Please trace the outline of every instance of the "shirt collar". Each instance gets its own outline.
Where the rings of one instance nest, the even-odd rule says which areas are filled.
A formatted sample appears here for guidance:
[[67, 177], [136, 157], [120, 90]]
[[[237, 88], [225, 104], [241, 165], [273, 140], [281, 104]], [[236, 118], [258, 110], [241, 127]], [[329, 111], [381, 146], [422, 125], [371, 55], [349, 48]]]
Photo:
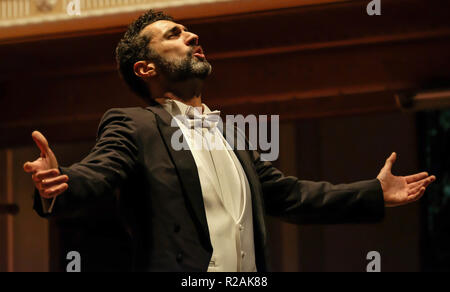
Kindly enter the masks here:
[[[179, 101], [171, 99], [165, 99], [163, 103], [162, 102], [162, 107], [173, 116], [182, 115], [184, 116], [192, 106], [188, 105], [185, 104]], [[212, 112], [206, 104], [202, 103], [203, 109], [203, 114], [208, 114]]]

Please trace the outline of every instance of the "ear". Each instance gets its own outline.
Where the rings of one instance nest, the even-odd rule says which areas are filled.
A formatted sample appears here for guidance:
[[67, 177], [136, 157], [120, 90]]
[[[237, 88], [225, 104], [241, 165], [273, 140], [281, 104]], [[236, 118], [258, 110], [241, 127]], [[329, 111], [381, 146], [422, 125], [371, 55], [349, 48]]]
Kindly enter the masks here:
[[157, 73], [156, 70], [154, 63], [146, 61], [139, 61], [134, 64], [134, 73], [139, 77], [146, 79], [156, 76]]

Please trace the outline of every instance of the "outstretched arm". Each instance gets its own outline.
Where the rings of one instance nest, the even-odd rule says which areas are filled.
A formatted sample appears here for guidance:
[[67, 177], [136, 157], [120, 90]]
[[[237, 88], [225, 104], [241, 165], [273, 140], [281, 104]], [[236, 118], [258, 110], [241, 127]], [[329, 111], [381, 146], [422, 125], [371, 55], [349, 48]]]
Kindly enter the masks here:
[[424, 189], [434, 177], [429, 177], [424, 173], [403, 177], [395, 177], [390, 172], [393, 161], [390, 157], [376, 179], [369, 180], [346, 184], [339, 184], [335, 185], [328, 182], [316, 182], [303, 180], [290, 176], [285, 176], [268, 161], [261, 161], [258, 151], [253, 151], [252, 154], [255, 166], [261, 182], [267, 214], [280, 217], [292, 223], [321, 223], [325, 224], [344, 223], [376, 222], [384, 217], [384, 207], [405, 204], [418, 199], [423, 193]]

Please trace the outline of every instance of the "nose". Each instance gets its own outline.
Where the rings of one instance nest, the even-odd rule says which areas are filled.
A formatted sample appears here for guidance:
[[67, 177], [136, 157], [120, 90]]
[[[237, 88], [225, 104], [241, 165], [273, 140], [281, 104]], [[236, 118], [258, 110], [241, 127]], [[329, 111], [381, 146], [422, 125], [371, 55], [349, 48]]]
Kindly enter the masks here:
[[197, 46], [199, 43], [199, 39], [198, 35], [194, 34], [195, 33], [188, 32], [189, 35], [186, 40], [186, 44], [189, 46]]

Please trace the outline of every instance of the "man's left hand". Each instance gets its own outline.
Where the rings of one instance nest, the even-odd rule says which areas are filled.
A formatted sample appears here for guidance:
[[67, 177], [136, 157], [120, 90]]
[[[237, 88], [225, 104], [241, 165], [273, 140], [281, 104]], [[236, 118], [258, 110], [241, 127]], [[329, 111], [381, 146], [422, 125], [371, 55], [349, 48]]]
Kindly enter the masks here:
[[387, 160], [377, 177], [381, 184], [383, 192], [384, 201], [386, 207], [392, 207], [404, 205], [419, 200], [424, 193], [427, 186], [437, 178], [433, 175], [429, 176], [427, 172], [423, 172], [407, 176], [394, 176], [391, 171], [392, 166], [396, 159], [396, 153], [394, 152]]

